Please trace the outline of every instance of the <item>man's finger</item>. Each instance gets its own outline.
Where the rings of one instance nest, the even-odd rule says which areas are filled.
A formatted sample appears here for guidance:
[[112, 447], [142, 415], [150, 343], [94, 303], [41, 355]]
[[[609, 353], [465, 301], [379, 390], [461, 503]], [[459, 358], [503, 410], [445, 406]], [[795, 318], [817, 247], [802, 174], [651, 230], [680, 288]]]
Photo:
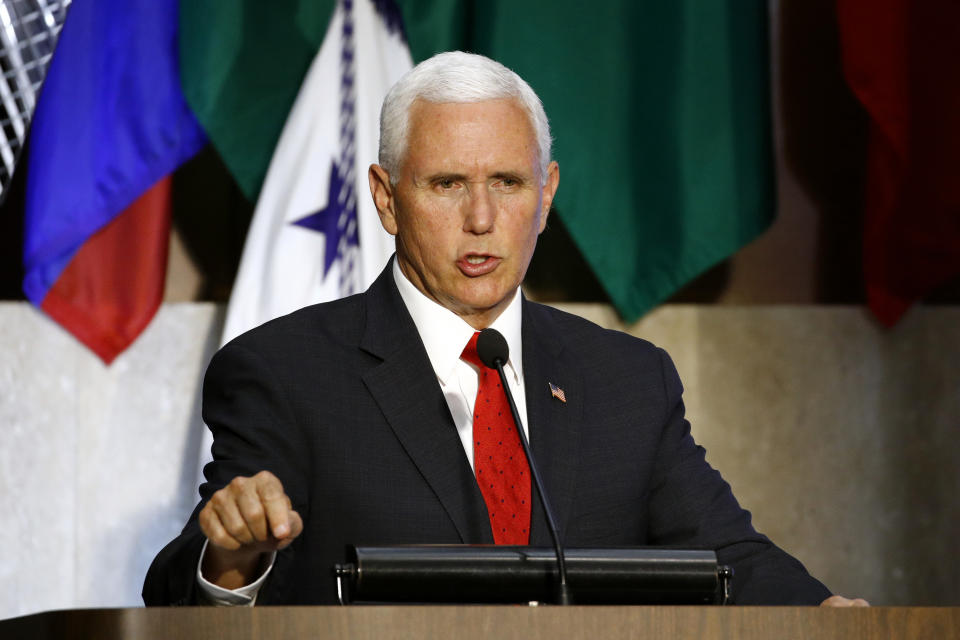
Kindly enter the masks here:
[[267, 521], [266, 511], [258, 493], [249, 491], [243, 493], [237, 497], [237, 503], [240, 514], [252, 535], [253, 541], [258, 542], [264, 542], [268, 540], [269, 536]]
[[231, 536], [223, 526], [217, 513], [209, 502], [200, 513], [198, 519], [201, 529], [211, 544], [230, 550], [235, 550], [240, 548], [241, 544]]
[[850, 599], [837, 595], [833, 595], [822, 602], [820, 606], [831, 607], [868, 607], [870, 606], [868, 602], [862, 598]]
[[292, 540], [299, 536], [303, 530], [303, 523], [301, 518], [297, 512], [292, 510], [290, 512], [290, 517], [291, 531], [289, 537]]
[[291, 532], [290, 514], [292, 513], [288, 496], [284, 493], [282, 485], [277, 478], [268, 472], [260, 472], [255, 478], [260, 499], [266, 513], [267, 522], [271, 533], [277, 540], [282, 540], [288, 537]]
[[255, 542], [253, 533], [248, 526], [246, 521], [241, 514], [237, 501], [237, 497], [228, 489], [220, 490], [211, 498], [210, 502], [222, 525], [226, 530], [238, 543], [247, 545]]
[[283, 549], [295, 540], [299, 536], [303, 529], [302, 519], [297, 512], [292, 510], [289, 512], [290, 524], [290, 533], [285, 539], [281, 540], [277, 547], [278, 550]]

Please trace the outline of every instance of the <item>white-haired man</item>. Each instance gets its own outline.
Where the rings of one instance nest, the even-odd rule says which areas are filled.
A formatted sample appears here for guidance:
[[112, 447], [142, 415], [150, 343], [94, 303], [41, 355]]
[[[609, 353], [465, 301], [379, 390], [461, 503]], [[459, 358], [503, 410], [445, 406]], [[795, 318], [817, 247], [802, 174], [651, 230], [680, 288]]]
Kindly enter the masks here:
[[330, 567], [343, 559], [346, 544], [469, 543], [550, 544], [542, 508], [533, 495], [511, 419], [501, 416], [502, 396], [471, 351], [478, 330], [494, 326], [509, 342], [508, 379], [552, 497], [565, 544], [572, 546], [682, 545], [711, 547], [737, 571], [732, 592], [737, 602], [820, 603], [831, 594], [796, 561], [755, 532], [724, 481], [706, 463], [684, 420], [680, 381], [666, 353], [647, 343], [523, 299], [519, 289], [559, 184], [559, 166], [550, 159], [550, 131], [540, 100], [521, 78], [493, 60], [459, 52], [438, 55], [412, 69], [388, 94], [381, 115], [380, 164], [369, 167], [369, 185], [384, 228], [396, 237], [396, 257], [365, 294], [300, 310], [245, 334], [223, 348], [210, 363], [204, 387], [204, 418], [214, 434], [214, 461], [205, 471], [202, 499], [181, 536], [162, 551], [149, 572], [143, 594], [147, 604], [230, 603], [333, 603], [336, 595]]

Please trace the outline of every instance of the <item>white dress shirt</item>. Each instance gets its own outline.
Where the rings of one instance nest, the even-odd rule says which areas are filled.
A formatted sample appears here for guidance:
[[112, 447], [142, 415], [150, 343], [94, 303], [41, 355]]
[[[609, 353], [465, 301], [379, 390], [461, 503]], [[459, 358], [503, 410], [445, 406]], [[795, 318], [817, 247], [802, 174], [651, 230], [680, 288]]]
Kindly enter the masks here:
[[[450, 410], [469, 464], [473, 467], [473, 411], [479, 382], [478, 371], [474, 366], [460, 359], [460, 354], [476, 330], [452, 312], [426, 296], [407, 279], [394, 258], [393, 265], [393, 276], [403, 301], [415, 324]], [[521, 331], [522, 319], [521, 295], [516, 291], [509, 305], [491, 325], [504, 336], [509, 347], [509, 358], [504, 370], [523, 425], [524, 433], [529, 437], [523, 379]], [[267, 559], [265, 570], [255, 582], [235, 590], [224, 589], [206, 580], [200, 569], [206, 549], [205, 542], [197, 570], [197, 581], [203, 598], [212, 604], [220, 606], [253, 606], [259, 591], [273, 567], [275, 552]]]
[[[469, 462], [473, 466], [472, 416], [479, 383], [478, 371], [474, 366], [460, 359], [461, 353], [476, 330], [455, 314], [422, 293], [408, 280], [394, 259], [393, 275], [402, 298], [415, 324], [448, 405]], [[523, 424], [524, 433], [528, 436], [525, 395], [523, 381], [521, 332], [522, 308], [520, 293], [516, 292], [509, 305], [491, 325], [504, 336], [509, 347], [509, 357], [504, 369]]]

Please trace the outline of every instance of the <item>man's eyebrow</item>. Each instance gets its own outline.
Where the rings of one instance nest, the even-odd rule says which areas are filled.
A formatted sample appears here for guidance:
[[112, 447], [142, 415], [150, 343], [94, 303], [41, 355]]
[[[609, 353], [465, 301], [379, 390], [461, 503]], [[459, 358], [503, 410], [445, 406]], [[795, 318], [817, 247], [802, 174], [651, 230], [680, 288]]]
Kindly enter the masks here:
[[501, 171], [493, 174], [491, 177], [497, 179], [510, 179], [519, 182], [526, 182], [529, 178], [520, 172], [506, 171]]
[[[425, 176], [424, 182], [428, 184], [433, 184], [440, 181], [462, 181], [466, 182], [470, 179], [466, 174], [454, 172], [438, 172]], [[521, 183], [529, 182], [532, 178], [519, 171], [497, 171], [489, 176], [490, 179], [500, 180], [509, 179]]]
[[426, 182], [431, 183], [439, 181], [451, 180], [455, 181], [466, 180], [467, 176], [463, 174], [451, 172], [439, 172], [429, 175], [425, 178]]

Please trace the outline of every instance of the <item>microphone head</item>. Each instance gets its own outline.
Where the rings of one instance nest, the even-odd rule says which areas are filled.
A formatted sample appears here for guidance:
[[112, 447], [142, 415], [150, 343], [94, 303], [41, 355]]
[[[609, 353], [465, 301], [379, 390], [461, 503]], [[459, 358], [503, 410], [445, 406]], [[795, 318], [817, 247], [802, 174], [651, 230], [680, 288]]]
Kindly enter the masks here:
[[478, 356], [485, 366], [489, 368], [495, 368], [498, 361], [502, 365], [507, 362], [509, 355], [509, 347], [504, 337], [497, 330], [490, 328], [480, 331], [477, 341], [477, 352]]

